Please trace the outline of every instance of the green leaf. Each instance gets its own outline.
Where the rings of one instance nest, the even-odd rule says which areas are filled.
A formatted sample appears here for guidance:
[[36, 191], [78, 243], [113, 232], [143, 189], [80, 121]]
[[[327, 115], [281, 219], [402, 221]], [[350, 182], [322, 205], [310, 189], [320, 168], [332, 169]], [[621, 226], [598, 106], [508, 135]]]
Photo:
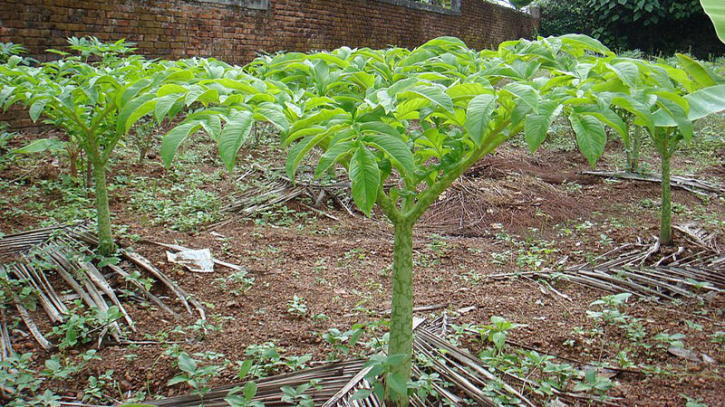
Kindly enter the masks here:
[[562, 110], [562, 106], [555, 102], [545, 102], [540, 105], [538, 114], [533, 114], [527, 115], [524, 126], [525, 140], [528, 145], [532, 154], [536, 151], [546, 138], [550, 126]]
[[282, 132], [286, 132], [288, 130], [289, 124], [281, 106], [277, 104], [264, 102], [254, 110], [255, 120], [261, 121], [260, 118], [261, 118], [273, 124], [276, 128]]
[[246, 94], [257, 94], [261, 92], [258, 89], [251, 85], [240, 81], [234, 80], [226, 78], [216, 80], [216, 82], [227, 88], [242, 92]]
[[407, 395], [407, 384], [406, 380], [402, 375], [394, 373], [389, 373], [386, 377], [389, 387], [393, 393], [400, 395]]
[[181, 143], [191, 134], [202, 128], [198, 121], [192, 121], [190, 122], [184, 123], [176, 127], [167, 133], [162, 142], [161, 149], [161, 155], [167, 167], [170, 167], [172, 161], [176, 151]]
[[395, 137], [378, 133], [379, 134], [366, 134], [363, 139], [364, 142], [377, 148], [387, 154], [400, 173], [401, 177], [409, 179], [415, 175], [415, 165], [413, 155], [411, 151], [408, 147], [399, 137]]
[[184, 87], [179, 85], [173, 84], [166, 84], [157, 90], [157, 97], [161, 97], [172, 94], [185, 94], [188, 90]]
[[531, 108], [535, 112], [537, 112], [538, 108], [539, 99], [538, 94], [534, 88], [528, 85], [523, 84], [514, 82], [505, 86], [503, 89], [509, 92], [516, 97], [522, 102]]
[[503, 332], [496, 332], [492, 334], [492, 341], [497, 349], [501, 350], [504, 348], [506, 340], [506, 334]]
[[639, 71], [638, 66], [631, 62], [619, 62], [611, 65], [607, 65], [617, 76], [622, 82], [630, 88], [635, 88], [637, 84], [639, 77]]
[[409, 355], [403, 354], [392, 354], [394, 355], [389, 355], [386, 359], [387, 364], [391, 366], [399, 366], [403, 364], [409, 357]]
[[287, 155], [286, 166], [286, 172], [290, 179], [294, 179], [298, 165], [309, 151], [316, 146], [324, 139], [329, 136], [328, 132], [321, 132], [321, 133], [308, 136], [304, 138], [292, 147]]
[[147, 79], [142, 79], [130, 84], [126, 86], [123, 92], [119, 92], [117, 97], [116, 103], [121, 109], [125, 108], [127, 103], [128, 103], [140, 93], [144, 89], [151, 84], [151, 80]]
[[491, 116], [496, 106], [496, 100], [495, 96], [487, 94], [482, 94], [474, 97], [468, 104], [466, 121], [465, 126], [466, 130], [471, 138], [477, 146], [480, 146], [487, 131], [491, 118]]
[[446, 94], [454, 101], [457, 101], [461, 99], [470, 99], [476, 96], [486, 93], [491, 93], [491, 89], [481, 84], [477, 83], [464, 83], [462, 84], [458, 84], [450, 87], [446, 90]]
[[352, 402], [368, 398], [373, 392], [373, 390], [371, 389], [358, 389], [348, 400], [348, 402], [352, 403]]
[[188, 373], [193, 373], [196, 369], [196, 361], [190, 357], [186, 352], [179, 354], [178, 361], [178, 365], [181, 370]]
[[16, 88], [17, 87], [5, 86], [0, 91], [0, 105], [2, 105], [6, 108], [7, 108], [6, 103], [9, 99], [11, 95], [15, 92]]
[[307, 128], [314, 124], [324, 122], [340, 114], [345, 112], [341, 109], [338, 108], [334, 109], [325, 109], [318, 112], [308, 117], [302, 119], [295, 122], [290, 129], [290, 135], [297, 131]]
[[438, 86], [432, 86], [428, 87], [422, 86], [416, 86], [406, 91], [405, 94], [411, 93], [428, 100], [441, 107], [447, 111], [453, 114], [453, 102], [449, 96], [443, 92], [442, 88]]
[[256, 383], [252, 382], [248, 382], [244, 387], [242, 391], [243, 395], [246, 400], [250, 400], [256, 395], [257, 391], [257, 387]]
[[699, 62], [685, 55], [677, 53], [676, 56], [680, 65], [694, 80], [698, 84], [703, 87], [715, 86], [717, 84], [715, 80], [705, 69]]
[[648, 129], [651, 135], [655, 133], [655, 121], [652, 113], [649, 108], [637, 100], [627, 95], [622, 96], [614, 97], [611, 102], [615, 106], [623, 109], [633, 114], [637, 117], [635, 124]]
[[604, 125], [594, 117], [590, 116], [583, 116], [575, 113], [569, 116], [572, 127], [576, 134], [577, 142], [579, 149], [593, 167], [594, 167], [598, 159], [603, 152], [606, 142], [606, 135]]
[[243, 111], [234, 113], [224, 127], [219, 138], [218, 146], [220, 158], [230, 172], [233, 170], [236, 156], [243, 143], [246, 141], [251, 131], [253, 123], [252, 113], [247, 111]]
[[352, 157], [349, 170], [349, 175], [352, 185], [353, 200], [361, 211], [369, 216], [377, 198], [378, 190], [380, 186], [380, 174], [378, 166], [374, 156], [369, 150], [362, 145], [360, 145]]
[[154, 116], [157, 122], [161, 122], [165, 117], [177, 101], [184, 96], [180, 94], [168, 94], [157, 99], [154, 110]]
[[[119, 133], [123, 133], [128, 131], [135, 121], [131, 121], [131, 116], [134, 115], [137, 121], [141, 116], [133, 114], [143, 105], [154, 100], [154, 94], [147, 94], [131, 100], [120, 110], [116, 123], [116, 131]], [[153, 106], [145, 105], [146, 114], [153, 110]]]
[[215, 114], [211, 114], [203, 120], [199, 120], [199, 123], [202, 127], [207, 133], [214, 141], [219, 142], [220, 137], [222, 132], [222, 125], [221, 120], [219, 115]]
[[49, 359], [45, 361], [45, 367], [50, 370], [55, 371], [57, 371], [61, 369], [61, 365], [58, 359]]
[[172, 386], [180, 383], [184, 383], [188, 382], [188, 379], [186, 377], [182, 376], [176, 376], [174, 377], [168, 381], [167, 386]]
[[254, 365], [252, 360], [245, 360], [241, 365], [239, 370], [238, 375], [239, 380], [243, 380], [251, 370], [253, 366]]
[[668, 112], [670, 116], [674, 119], [680, 133], [686, 142], [689, 142], [693, 135], [694, 130], [692, 121], [688, 119], [686, 112], [681, 105], [670, 99], [662, 97], [658, 101], [659, 105]]
[[702, 6], [705, 11], [712, 21], [718, 36], [721, 42], [725, 43], [725, 3], [721, 0], [700, 0]]
[[16, 154], [28, 154], [41, 152], [48, 151], [54, 152], [59, 151], [65, 148], [66, 144], [65, 142], [55, 139], [38, 139], [30, 143], [25, 146], [12, 151], [9, 153]]
[[725, 85], [718, 85], [699, 90], [684, 97], [688, 101], [690, 109], [687, 117], [691, 120], [696, 120], [724, 110], [725, 110]]
[[319, 178], [321, 176], [344, 155], [349, 154], [354, 147], [356, 143], [349, 141], [345, 142], [340, 142], [333, 145], [325, 152], [319, 160], [314, 174], [315, 178]]
[[140, 119], [150, 113], [153, 112], [157, 102], [158, 101], [154, 99], [152, 99], [147, 101], [141, 105], [131, 113], [131, 115], [127, 118], [125, 126], [124, 133], [128, 133], [131, 127]]
[[41, 99], [34, 102], [29, 111], [30, 117], [33, 122], [36, 122], [42, 113], [45, 108], [46, 104], [48, 103], [48, 99]]
[[607, 47], [597, 40], [586, 35], [580, 34], [566, 34], [558, 37], [562, 43], [575, 48], [593, 51], [598, 52], [604, 55], [615, 55]]

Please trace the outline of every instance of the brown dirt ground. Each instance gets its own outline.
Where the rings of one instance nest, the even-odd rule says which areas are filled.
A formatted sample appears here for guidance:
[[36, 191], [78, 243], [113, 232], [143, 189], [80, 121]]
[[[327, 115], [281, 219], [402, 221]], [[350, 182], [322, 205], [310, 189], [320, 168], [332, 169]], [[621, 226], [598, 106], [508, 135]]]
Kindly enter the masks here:
[[[611, 332], [606, 345], [588, 345], [572, 332], [573, 327], [592, 328], [592, 322], [585, 313], [591, 303], [606, 293], [561, 282], [555, 287], [573, 301], [544, 293], [538, 284], [530, 280], [486, 281], [486, 275], [519, 270], [517, 249], [499, 235], [502, 231], [529, 242], [547, 241], [555, 252], [544, 255], [544, 267], [568, 255], [567, 265], [579, 263], [638, 237], [649, 237], [657, 234], [656, 209], [637, 204], [644, 200], [658, 201], [659, 187], [652, 183], [610, 182], [577, 174], [587, 166], [577, 152], [543, 150], [535, 156], [512, 146], [487, 157], [451, 188], [416, 229], [415, 245], [416, 257], [415, 292], [417, 305], [443, 304], [452, 310], [472, 306], [476, 309], [461, 316], [457, 322], [486, 323], [495, 314], [527, 326], [511, 332], [509, 339], [537, 349], [584, 362], [614, 358], [620, 346], [628, 344], [621, 332]], [[272, 340], [290, 355], [313, 354], [315, 360], [323, 360], [331, 349], [319, 337], [331, 327], [347, 330], [354, 323], [377, 320], [379, 313], [389, 308], [389, 266], [392, 260], [392, 229], [380, 216], [351, 218], [340, 208], [327, 208], [342, 221], [311, 216], [288, 227], [265, 227], [235, 215], [214, 228], [185, 233], [146, 225], [137, 213], [130, 211], [123, 190], [111, 193], [115, 224], [124, 224], [144, 239], [209, 249], [221, 259], [244, 266], [257, 278], [254, 287], [244, 296], [234, 297], [212, 280], [232, 274], [232, 270], [218, 267], [213, 277], [185, 272], [166, 262], [165, 252], [157, 246], [123, 241], [150, 259], [208, 307], [208, 313], [231, 317], [221, 332], [211, 332], [202, 340], [187, 340], [181, 345], [187, 352], [219, 351], [232, 361], [243, 360], [246, 346]], [[637, 302], [628, 309], [632, 315], [642, 318], [650, 335], [662, 331], [686, 333], [685, 346], [716, 359], [716, 365], [692, 364], [657, 350], [648, 363], [665, 369], [667, 373], [654, 375], [623, 373], [614, 378], [620, 384], [610, 392], [617, 404], [631, 406], [661, 406], [684, 405], [683, 393], [712, 405], [725, 405], [724, 353], [708, 337], [723, 328], [723, 296], [703, 305], [685, 301], [679, 304]], [[73, 382], [53, 383], [54, 389], [70, 396], [78, 396], [88, 377], [112, 368], [124, 391], [148, 389], [152, 395], [172, 396], [186, 391], [179, 386], [169, 388], [165, 384], [175, 373], [161, 345], [145, 345], [135, 349], [107, 344], [99, 352], [102, 360], [87, 367]], [[177, 322], [156, 310], [128, 301], [128, 310], [137, 322], [139, 332], [132, 339], [194, 323], [196, 315]], [[675, 190], [674, 202], [725, 218], [725, 204], [715, 199], [705, 203], [687, 192]], [[165, 179], [168, 175], [159, 165], [140, 168], [128, 160], [118, 162], [112, 173]], [[4, 233], [36, 226], [42, 216], [2, 219], [0, 229]], [[307, 318], [293, 318], [287, 311], [287, 303], [295, 294], [304, 298], [309, 310]], [[34, 352], [37, 363], [50, 356], [29, 340], [13, 337], [18, 350]], [[218, 191], [225, 202], [232, 190], [234, 176], [226, 176], [222, 182], [204, 187]], [[721, 164], [710, 167], [702, 173], [723, 184], [725, 173]], [[610, 145], [601, 166], [613, 166], [617, 158], [616, 145]], [[218, 386], [235, 380], [230, 370], [212, 382]], [[16, 169], [0, 172], [2, 179], [13, 180], [24, 172]], [[217, 164], [204, 160], [200, 167], [205, 173], [218, 170]], [[688, 328], [684, 320], [698, 321], [704, 328], [699, 332]], [[325, 313], [330, 320], [317, 321], [309, 316]], [[676, 221], [692, 217], [689, 213], [675, 214]], [[29, 184], [49, 175], [26, 177]], [[482, 346], [469, 341], [475, 352]], [[139, 356], [131, 361], [126, 358], [131, 353]], [[48, 203], [58, 197], [46, 196]]]

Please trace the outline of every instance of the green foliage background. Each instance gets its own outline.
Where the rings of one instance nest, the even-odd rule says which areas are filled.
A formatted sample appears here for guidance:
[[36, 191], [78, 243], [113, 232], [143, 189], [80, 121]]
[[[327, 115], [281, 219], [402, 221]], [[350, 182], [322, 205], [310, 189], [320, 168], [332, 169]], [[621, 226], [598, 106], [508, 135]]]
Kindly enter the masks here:
[[698, 0], [538, 0], [542, 15], [540, 32], [542, 36], [582, 33], [593, 36], [613, 49], [638, 49], [654, 55], [682, 52], [690, 53], [700, 58], [715, 58], [725, 55], [725, 45], [719, 40], [713, 27]]

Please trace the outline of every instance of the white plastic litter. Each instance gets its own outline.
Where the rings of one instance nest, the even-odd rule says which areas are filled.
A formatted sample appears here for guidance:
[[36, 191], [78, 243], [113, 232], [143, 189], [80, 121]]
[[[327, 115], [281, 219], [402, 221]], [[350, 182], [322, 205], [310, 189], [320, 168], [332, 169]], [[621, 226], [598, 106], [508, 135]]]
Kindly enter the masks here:
[[199, 250], [191, 250], [181, 251], [177, 253], [166, 252], [168, 261], [173, 263], [182, 265], [192, 272], [205, 273], [209, 273], [214, 271], [214, 260], [209, 249], [203, 249]]

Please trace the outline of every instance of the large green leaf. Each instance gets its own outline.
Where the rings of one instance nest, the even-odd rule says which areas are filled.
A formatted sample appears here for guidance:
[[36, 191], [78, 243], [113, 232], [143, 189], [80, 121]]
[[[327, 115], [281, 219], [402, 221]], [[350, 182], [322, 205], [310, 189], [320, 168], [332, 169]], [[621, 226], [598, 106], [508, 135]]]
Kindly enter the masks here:
[[48, 102], [48, 99], [40, 99], [33, 103], [29, 111], [30, 116], [32, 121], [36, 122], [42, 113], [46, 106]]
[[11, 153], [18, 154], [28, 154], [47, 151], [59, 151], [65, 148], [66, 143], [62, 141], [55, 139], [38, 139], [20, 148], [11, 151]]
[[322, 110], [302, 119], [295, 122], [290, 129], [290, 134], [293, 134], [298, 131], [307, 128], [311, 125], [324, 122], [340, 114], [342, 114], [345, 112], [339, 108], [334, 109], [326, 109]]
[[721, 0], [700, 0], [702, 6], [705, 11], [711, 19], [712, 21], [718, 36], [721, 42], [725, 43], [725, 3]]
[[364, 143], [371, 145], [387, 154], [393, 163], [399, 171], [402, 178], [409, 178], [414, 177], [415, 171], [415, 165], [413, 155], [408, 146], [399, 138], [378, 133], [376, 134], [366, 134], [363, 139]]
[[691, 120], [696, 120], [721, 111], [725, 110], [725, 85], [718, 85], [699, 90], [690, 94], [685, 97], [689, 104], [690, 109], [687, 117]]
[[539, 107], [539, 114], [531, 114], [526, 117], [524, 128], [525, 138], [531, 152], [532, 153], [536, 151], [546, 138], [550, 126], [562, 110], [562, 106], [555, 102], [550, 101], [541, 104]]
[[377, 198], [378, 190], [380, 186], [380, 172], [374, 154], [361, 144], [353, 155], [350, 163], [349, 176], [351, 181], [353, 200], [361, 211], [369, 216]]
[[717, 85], [715, 78], [708, 72], [702, 64], [686, 55], [680, 54], [675, 54], [681, 67], [694, 79], [696, 83], [703, 87], [707, 87]]
[[298, 165], [309, 151], [320, 143], [325, 138], [329, 137], [329, 131], [324, 131], [318, 134], [314, 134], [306, 137], [297, 143], [289, 150], [286, 162], [286, 172], [290, 179], [294, 178]]
[[254, 114], [256, 121], [262, 119], [270, 122], [279, 130], [284, 133], [288, 130], [289, 124], [280, 105], [266, 102], [255, 109]]
[[604, 150], [606, 142], [606, 135], [604, 125], [594, 117], [590, 116], [583, 116], [575, 113], [569, 116], [571, 125], [575, 132], [579, 149], [593, 167]]
[[[131, 117], [132, 116], [137, 120], [144, 115], [151, 112], [155, 106], [155, 101], [154, 101], [155, 95], [151, 94], [146, 94], [144, 95], [129, 101], [126, 104], [120, 111], [116, 121], [117, 126], [116, 131], [119, 133], [127, 132], [135, 122]], [[143, 115], [135, 114], [137, 110], [141, 109], [143, 105]], [[154, 103], [146, 104], [149, 102], [154, 102]]]
[[476, 145], [481, 145], [484, 136], [487, 132], [491, 117], [496, 105], [496, 101], [495, 96], [487, 94], [482, 94], [475, 97], [469, 102], [465, 126], [467, 132]]
[[522, 102], [531, 108], [535, 113], [538, 109], [538, 103], [539, 99], [538, 94], [534, 88], [529, 85], [524, 84], [516, 82], [514, 82], [505, 86], [503, 89], [509, 92], [516, 97]]
[[622, 82], [626, 85], [631, 88], [635, 88], [637, 84], [639, 77], [639, 71], [638, 66], [631, 62], [617, 62], [619, 63], [609, 64], [608, 66]]
[[653, 115], [649, 107], [646, 106], [642, 103], [628, 95], [623, 95], [612, 98], [612, 104], [615, 106], [623, 109], [636, 116], [635, 124], [647, 128], [650, 132], [650, 134], [654, 134], [655, 122]]
[[124, 131], [122, 132], [127, 133], [130, 129], [138, 120], [154, 111], [157, 101], [158, 100], [151, 98], [153, 99], [149, 100], [142, 104], [130, 114], [126, 121]]
[[428, 87], [424, 86], [416, 86], [406, 91], [405, 94], [415, 94], [416, 96], [424, 98], [440, 106], [447, 111], [453, 113], [453, 103], [450, 97], [438, 86], [432, 86]]
[[165, 117], [169, 112], [174, 105], [179, 99], [183, 98], [183, 94], [168, 94], [157, 99], [154, 110], [154, 117], [159, 124]]
[[482, 84], [476, 83], [462, 83], [450, 87], [445, 91], [452, 100], [457, 101], [461, 99], [470, 99], [476, 96], [486, 93], [490, 93], [493, 91]]
[[232, 171], [237, 153], [243, 144], [247, 139], [251, 131], [253, 123], [252, 113], [247, 111], [243, 111], [233, 114], [223, 128], [219, 140], [218, 146], [220, 158], [230, 172]]
[[167, 167], [170, 167], [173, 158], [180, 144], [191, 134], [202, 128], [198, 121], [192, 121], [190, 122], [184, 123], [174, 128], [166, 134], [162, 142], [161, 149], [161, 156]]
[[337, 162], [345, 155], [350, 153], [355, 145], [355, 142], [350, 141], [334, 143], [322, 156], [319, 160], [314, 174], [315, 178], [318, 178]]

